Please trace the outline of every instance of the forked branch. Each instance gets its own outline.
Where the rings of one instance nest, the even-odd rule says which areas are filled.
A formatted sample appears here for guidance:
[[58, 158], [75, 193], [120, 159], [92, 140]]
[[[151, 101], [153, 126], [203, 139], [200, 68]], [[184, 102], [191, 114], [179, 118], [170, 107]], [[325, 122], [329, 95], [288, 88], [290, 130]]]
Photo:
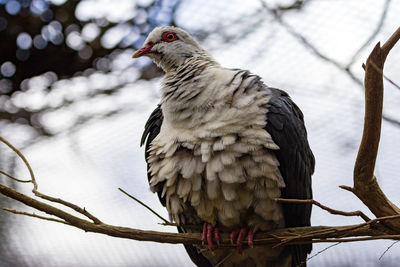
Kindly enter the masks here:
[[[380, 43], [376, 45], [368, 58], [365, 65], [365, 113], [363, 134], [356, 161], [353, 174], [354, 188], [346, 187], [341, 187], [353, 192], [371, 211], [377, 217], [400, 214], [400, 209], [389, 200], [382, 191], [377, 182], [374, 172], [375, 164], [379, 145], [382, 119], [383, 95], [383, 69], [385, 61], [390, 51], [400, 38], [400, 26], [385, 43], [381, 48]], [[394, 220], [386, 223], [393, 230], [400, 231], [400, 220]]]
[[[378, 223], [380, 222], [392, 220], [400, 217], [396, 215], [388, 217], [378, 218], [365, 223], [353, 225], [332, 227], [326, 226], [318, 226], [280, 229], [265, 233], [258, 233], [254, 242], [255, 245], [263, 245], [270, 244], [278, 246], [292, 244], [300, 244], [314, 242], [347, 242], [380, 239], [389, 239], [400, 240], [400, 235], [390, 235], [386, 233], [384, 228]], [[0, 184], [0, 193], [11, 198], [50, 215], [57, 217], [58, 219], [40, 216], [33, 216], [39, 218], [67, 224], [85, 231], [104, 234], [115, 237], [144, 241], [150, 241], [175, 244], [179, 243], [188, 244], [201, 244], [201, 233], [172, 233], [133, 229], [131, 228], [111, 225], [103, 223], [95, 223], [75, 216], [58, 208], [25, 195], [9, 187]], [[221, 246], [231, 246], [228, 234], [221, 234]], [[14, 213], [32, 216], [23, 212], [5, 209]]]
[[0, 141], [5, 144], [11, 149], [19, 156], [26, 166], [29, 172], [31, 180], [25, 180], [19, 179], [5, 172], [1, 171], [1, 175], [2, 174], [16, 181], [20, 182], [29, 183], [29, 182], [33, 184], [33, 188], [32, 191], [36, 196], [46, 200], [66, 206], [85, 216], [90, 219], [95, 223], [101, 223], [101, 221], [97, 218], [91, 214], [84, 208], [82, 208], [74, 204], [64, 200], [46, 195], [38, 191], [38, 186], [33, 170], [25, 156], [14, 146], [4, 138], [0, 136]]

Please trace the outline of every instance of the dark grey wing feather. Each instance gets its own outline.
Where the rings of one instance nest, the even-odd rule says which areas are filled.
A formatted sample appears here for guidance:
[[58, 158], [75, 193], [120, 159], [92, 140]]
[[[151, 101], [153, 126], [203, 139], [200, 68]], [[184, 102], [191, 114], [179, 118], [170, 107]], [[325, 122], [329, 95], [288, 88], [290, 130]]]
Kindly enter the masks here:
[[163, 120], [163, 116], [162, 112], [161, 107], [159, 104], [156, 109], [152, 112], [149, 118], [146, 123], [144, 132], [141, 139], [140, 146], [143, 146], [145, 143], [147, 138], [146, 148], [146, 152], [147, 154], [147, 149], [152, 140], [157, 136], [160, 131]]
[[[269, 88], [272, 92], [267, 115], [267, 124], [265, 128], [280, 149], [273, 151], [280, 163], [279, 169], [285, 181], [286, 187], [281, 190], [283, 198], [296, 199], [312, 199], [311, 176], [314, 172], [315, 160], [307, 139], [307, 134], [304, 123], [303, 115], [301, 111], [291, 99], [286, 92], [273, 88]], [[310, 226], [311, 204], [282, 204], [285, 218], [286, 227], [306, 226]], [[305, 261], [308, 253], [313, 249], [311, 244], [292, 246], [293, 266], [298, 266]]]
[[[152, 112], [145, 126], [145, 129], [141, 139], [140, 145], [143, 146], [145, 143], [145, 156], [147, 164], [148, 174], [148, 180], [150, 181], [152, 177], [150, 171], [149, 173], [150, 164], [147, 160], [149, 156], [149, 150], [151, 143], [158, 134], [159, 134], [163, 120], [163, 116], [160, 104], [156, 109]], [[211, 263], [201, 254], [198, 251], [194, 246], [190, 245], [184, 245], [185, 248], [188, 254], [191, 259], [197, 266], [202, 267], [212, 267]], [[162, 190], [161, 189], [157, 191], [160, 202], [165, 206], [166, 205], [166, 201], [165, 197], [162, 197], [161, 194]], [[184, 228], [178, 227], [178, 232], [184, 232]], [[163, 186], [161, 183], [160, 188]]]
[[[192, 245], [184, 245], [185, 248], [187, 253], [191, 259], [193, 263], [195, 263], [196, 266], [201, 267], [212, 267], [213, 265], [209, 262], [207, 258], [202, 255], [197, 248]], [[178, 227], [178, 231], [181, 233], [182, 233], [186, 232], [180, 227]]]
[[[163, 120], [163, 116], [162, 112], [161, 107], [159, 104], [156, 109], [152, 112], [148, 120], [145, 125], [145, 129], [141, 139], [140, 145], [143, 146], [144, 143], [145, 145], [145, 157], [147, 164], [147, 169], [148, 181], [150, 181], [152, 177], [151, 178], [151, 173], [149, 172], [150, 166], [151, 164], [147, 161], [149, 156], [149, 151], [151, 143], [158, 134], [159, 134]], [[158, 194], [159, 199], [163, 206], [165, 206], [166, 202], [165, 197], [161, 197], [162, 191], [163, 190], [158, 190], [157, 194]], [[159, 184], [160, 188], [162, 188], [163, 184]]]

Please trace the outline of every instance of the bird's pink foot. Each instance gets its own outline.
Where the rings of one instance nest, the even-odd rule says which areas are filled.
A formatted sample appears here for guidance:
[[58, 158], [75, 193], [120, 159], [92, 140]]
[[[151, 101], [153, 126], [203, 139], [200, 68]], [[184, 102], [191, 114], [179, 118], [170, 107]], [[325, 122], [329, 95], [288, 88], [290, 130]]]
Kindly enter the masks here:
[[[253, 241], [254, 233], [253, 229], [249, 229], [246, 227], [244, 227], [239, 230], [240, 229], [235, 229], [231, 232], [230, 237], [231, 243], [234, 244], [236, 243], [237, 250], [239, 254], [241, 254], [243, 250], [242, 245], [243, 241], [247, 235], [247, 242], [250, 248], [251, 247], [252, 249], [253, 245]], [[236, 239], [236, 242], [233, 241]]]
[[220, 235], [219, 230], [217, 227], [213, 227], [210, 223], [205, 222], [203, 225], [203, 229], [202, 238], [203, 245], [207, 240], [207, 244], [211, 252], [213, 253], [215, 249], [213, 241], [214, 238], [218, 246], [220, 243]]

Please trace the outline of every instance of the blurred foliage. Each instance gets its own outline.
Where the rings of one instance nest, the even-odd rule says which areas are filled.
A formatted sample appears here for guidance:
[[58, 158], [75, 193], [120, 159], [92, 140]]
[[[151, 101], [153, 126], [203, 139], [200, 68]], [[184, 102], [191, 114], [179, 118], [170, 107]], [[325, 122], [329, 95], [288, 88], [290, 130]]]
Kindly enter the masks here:
[[[0, 0], [0, 60], [0, 120], [2, 124], [7, 123], [19, 124], [31, 127], [38, 136], [50, 136], [55, 133], [46, 128], [41, 117], [43, 112], [69, 104], [74, 101], [66, 95], [59, 105], [54, 106], [42, 105], [34, 107], [28, 103], [20, 104], [16, 99], [27, 92], [41, 90], [43, 95], [49, 93], [57, 81], [74, 77], [88, 77], [94, 73], [107, 73], [112, 72], [112, 61], [118, 57], [124, 50], [132, 47], [136, 48], [141, 45], [146, 35], [156, 26], [160, 24], [174, 24], [174, 13], [180, 1], [139, 1], [133, 6], [129, 17], [114, 18], [110, 19], [105, 15], [85, 16], [82, 10], [89, 9], [97, 4], [92, 1], [77, 1], [13, 0]], [[141, 78], [150, 79], [162, 73], [153, 66], [142, 68]], [[104, 90], [99, 93], [112, 94], [114, 90]]]
[[[113, 1], [101, 0], [66, 1], [62, 0], [0, 0], [0, 84], [0, 132], [7, 133], [18, 131], [30, 136], [21, 138], [27, 141], [23, 145], [27, 145], [40, 136], [52, 136], [64, 131], [72, 131], [93, 118], [106, 117], [123, 112], [124, 107], [117, 107], [97, 112], [77, 107], [78, 103], [89, 106], [94, 98], [106, 97], [118, 94], [124, 86], [139, 79], [148, 80], [161, 76], [162, 72], [148, 60], [146, 64], [131, 61], [129, 55], [142, 44], [148, 33], [155, 27], [161, 25], [176, 25], [177, 10], [183, 1], [175, 0], [151, 0], [123, 1], [114, 6]], [[203, 41], [211, 35], [226, 44], [240, 40], [255, 30], [257, 25], [266, 18], [262, 8], [244, 17], [240, 17], [231, 22], [244, 30], [232, 32], [226, 31], [226, 25], [214, 25], [208, 30], [199, 29], [194, 33], [197, 39]], [[293, 0], [289, 5], [284, 1], [285, 5], [277, 3], [272, 10], [277, 14], [282, 14], [287, 11], [294, 10], [298, 11], [312, 0]], [[68, 119], [57, 113], [57, 123], [49, 122], [48, 115], [57, 111], [65, 111], [69, 109]], [[62, 121], [67, 122], [63, 127], [57, 127]]]
[[[59, 110], [63, 110], [80, 101], [89, 106], [88, 100], [97, 96], [110, 96], [133, 79], [119, 79], [114, 83], [109, 83], [105, 77], [115, 78], [114, 72], [123, 69], [132, 69], [132, 65], [125, 65], [116, 69], [114, 61], [127, 50], [131, 54], [133, 50], [142, 44], [145, 37], [155, 27], [160, 24], [174, 24], [174, 13], [180, 1], [161, 1], [157, 0], [139, 1], [127, 12], [128, 16], [107, 18], [107, 13], [94, 15], [90, 10], [98, 3], [90, 0], [77, 1], [53, 0], [0, 0], [0, 134], [6, 136], [20, 134], [25, 142], [18, 144], [18, 147], [29, 145], [38, 137], [49, 137], [62, 132], [50, 128], [48, 120], [44, 115]], [[9, 248], [7, 242], [0, 244], [0, 266], [23, 266], [23, 259], [12, 256], [14, 250]], [[13, 173], [16, 162], [15, 154], [5, 149], [0, 149], [0, 168]], [[142, 79], [151, 79], [161, 75], [161, 71], [151, 63], [136, 69], [139, 73], [134, 77]], [[0, 213], [0, 239], [5, 240], [9, 237], [11, 218], [8, 214]], [[76, 117], [70, 125], [82, 123], [93, 117], [92, 113]], [[85, 87], [79, 95], [73, 93], [80, 86]], [[8, 199], [0, 197], [0, 202], [5, 206]], [[105, 115], [116, 114], [115, 109]], [[12, 258], [13, 262], [3, 261]], [[98, 90], [92, 90], [94, 86]], [[109, 1], [109, 5], [114, 3]]]

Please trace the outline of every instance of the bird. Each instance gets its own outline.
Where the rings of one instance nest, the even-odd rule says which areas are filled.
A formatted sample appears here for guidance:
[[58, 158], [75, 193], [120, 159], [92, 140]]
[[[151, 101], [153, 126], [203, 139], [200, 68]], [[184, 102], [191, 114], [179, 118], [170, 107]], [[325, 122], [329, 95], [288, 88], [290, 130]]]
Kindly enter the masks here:
[[[145, 145], [145, 156], [150, 190], [157, 194], [162, 205], [166, 207], [170, 217], [178, 226], [179, 232], [200, 232], [204, 245], [184, 245], [191, 260], [198, 266], [306, 266], [306, 259], [312, 248], [311, 244], [294, 245], [278, 247], [253, 245], [253, 237], [259, 232], [288, 227], [310, 226], [311, 204], [279, 203], [275, 198], [300, 199], [312, 199], [311, 177], [314, 171], [315, 159], [308, 142], [303, 113], [286, 92], [266, 85], [259, 76], [246, 70], [223, 67], [183, 29], [171, 26], [161, 26], [153, 29], [146, 38], [143, 47], [134, 52], [132, 58], [148, 57], [165, 72], [161, 85], [161, 99], [145, 125], [140, 145]], [[233, 246], [220, 246], [221, 233], [228, 233]]]

